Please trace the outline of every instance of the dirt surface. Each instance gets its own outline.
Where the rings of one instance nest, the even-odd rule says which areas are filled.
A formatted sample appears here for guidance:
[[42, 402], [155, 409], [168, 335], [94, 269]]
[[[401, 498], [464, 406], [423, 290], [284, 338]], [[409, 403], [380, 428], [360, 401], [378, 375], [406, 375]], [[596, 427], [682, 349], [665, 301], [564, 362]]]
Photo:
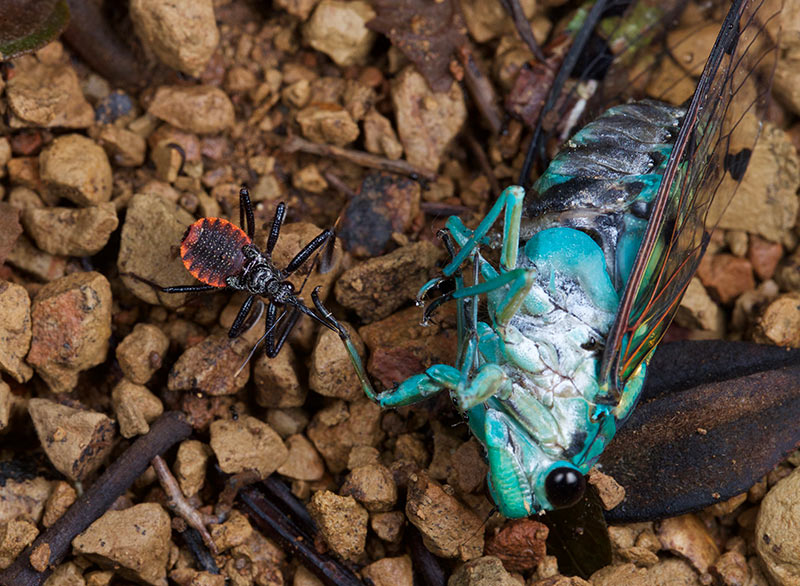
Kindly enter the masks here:
[[[511, 522], [497, 514], [486, 490], [484, 453], [445, 394], [415, 406], [382, 411], [365, 397], [338, 336], [307, 317], [301, 319], [276, 358], [249, 354], [264, 332], [265, 309], [259, 303], [238, 338], [227, 335], [245, 298], [240, 292], [164, 293], [159, 287], [197, 285], [181, 260], [181, 241], [192, 222], [208, 216], [240, 224], [239, 188], [246, 183], [253, 203], [256, 245], [264, 249], [279, 202], [285, 202], [288, 216], [272, 258], [281, 269], [325, 228], [337, 231], [336, 245], [303, 264], [290, 279], [308, 307], [317, 286], [320, 299], [347, 328], [376, 388], [385, 389], [437, 363], [454, 364], [458, 344], [454, 303], [442, 304], [428, 328], [414, 302], [419, 287], [439, 274], [447, 253], [437, 234], [450, 214], [475, 227], [504, 187], [515, 182], [553, 70], [536, 58], [499, 0], [351, 0], [175, 0], [132, 0], [101, 13], [103, 26], [91, 28], [83, 10], [75, 12], [69, 42], [57, 40], [38, 51], [0, 64], [0, 403], [0, 570], [24, 564], [30, 574], [0, 574], [0, 584], [35, 584], [37, 571], [54, 572], [48, 584], [313, 585], [321, 582], [307, 567], [334, 564], [342, 573], [324, 583], [411, 584], [521, 584], [541, 586], [680, 584], [762, 585], [798, 583], [799, 461], [797, 451], [748, 491], [694, 514], [610, 528], [613, 563], [584, 578], [566, 576], [546, 542], [550, 530], [536, 518]], [[799, 0], [785, 0], [781, 52], [770, 110], [740, 191], [720, 223], [667, 336], [671, 340], [724, 338], [800, 348], [800, 229], [797, 224], [800, 132], [795, 55], [800, 23]], [[664, 45], [658, 41], [629, 68], [648, 70], [650, 93], [685, 100], [724, 16], [720, 7], [690, 5], [679, 25], [693, 43], [676, 48], [672, 69], [653, 66]], [[310, 531], [290, 545], [265, 529], [240, 491], [276, 481], [299, 502]], [[578, 3], [547, 0], [513, 2], [553, 67], [565, 44], [559, 35]], [[119, 498], [59, 546], [46, 531], [78, 527], [84, 491], [95, 483], [117, 487]], [[625, 498], [622, 486], [598, 471], [589, 479], [609, 509]], [[127, 459], [145, 434], [161, 438], [137, 470]], [[100, 64], [85, 55], [103, 35], [116, 42]], [[100, 475], [128, 465], [128, 481]], [[165, 417], [179, 417], [180, 427], [163, 433]], [[551, 137], [545, 146], [551, 156], [560, 141]]]

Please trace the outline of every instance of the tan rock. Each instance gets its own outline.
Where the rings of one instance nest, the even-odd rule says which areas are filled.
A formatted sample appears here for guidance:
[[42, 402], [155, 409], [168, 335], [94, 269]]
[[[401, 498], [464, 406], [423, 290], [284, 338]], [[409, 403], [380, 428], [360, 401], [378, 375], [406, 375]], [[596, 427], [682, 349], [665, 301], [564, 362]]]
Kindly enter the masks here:
[[426, 547], [436, 555], [449, 558], [457, 557], [464, 561], [479, 557], [483, 553], [484, 537], [482, 529], [483, 521], [473, 512], [454, 497], [444, 491], [441, 485], [428, 477], [426, 473], [413, 474], [409, 483], [406, 510], [407, 519], [420, 530]]
[[204, 483], [207, 463], [211, 454], [211, 450], [208, 445], [196, 440], [186, 440], [179, 445], [174, 468], [174, 472], [183, 493], [187, 498], [195, 495], [200, 491]]
[[63, 197], [81, 206], [90, 206], [110, 201], [112, 189], [112, 173], [108, 158], [103, 148], [87, 137], [75, 133], [56, 138], [39, 156], [40, 175], [49, 192], [59, 197]]
[[419, 288], [426, 282], [430, 271], [442, 255], [442, 251], [429, 241], [420, 241], [397, 249], [385, 255], [367, 260], [344, 272], [336, 284], [334, 291], [337, 301], [347, 308], [352, 309], [368, 323], [386, 317], [406, 302], [415, 299]]
[[69, 392], [76, 386], [79, 372], [101, 363], [105, 360], [111, 331], [111, 307], [112, 303], [110, 285], [104, 276], [96, 272], [83, 272], [68, 275], [45, 285], [37, 294], [33, 301], [32, 312], [32, 341], [27, 360], [47, 383], [54, 392]]
[[338, 66], [345, 67], [362, 63], [369, 52], [377, 34], [366, 27], [366, 23], [375, 18], [375, 13], [368, 2], [361, 0], [346, 1], [334, 0], [322, 0], [317, 6], [304, 28], [305, 39], [313, 48], [328, 55]]
[[[758, 234], [768, 240], [775, 242], [780, 241], [784, 233], [794, 225], [800, 203], [796, 194], [800, 183], [800, 164], [796, 150], [785, 131], [766, 122], [749, 162], [747, 172], [733, 199], [718, 223], [719, 228], [742, 230], [752, 234]], [[725, 198], [716, 198], [708, 214], [714, 219], [725, 204]]]
[[257, 472], [261, 478], [266, 478], [285, 462], [289, 452], [280, 437], [268, 425], [253, 417], [244, 415], [235, 420], [217, 420], [210, 425], [210, 445], [217, 457], [221, 469], [228, 474], [234, 474], [250, 470]]
[[247, 542], [254, 530], [246, 517], [235, 509], [230, 515], [226, 522], [219, 524], [210, 526], [210, 530], [211, 536], [219, 551], [223, 552]]
[[379, 407], [366, 398], [352, 403], [336, 401], [329, 406], [317, 412], [308, 427], [307, 434], [324, 459], [328, 470], [335, 474], [343, 471], [347, 466], [349, 453], [354, 446], [376, 446], [382, 437], [382, 432], [380, 428], [381, 412]]
[[219, 41], [219, 33], [215, 19], [213, 2], [209, 0], [178, 0], [166, 3], [155, 0], [133, 0], [130, 5], [130, 14], [138, 35], [146, 46], [152, 49], [162, 62], [173, 68], [195, 77], [200, 75], [216, 49]]
[[163, 413], [163, 406], [159, 398], [152, 393], [145, 387], [123, 378], [112, 390], [112, 406], [120, 428], [120, 434], [126, 438], [130, 438], [148, 433], [150, 429], [149, 425]]
[[139, 167], [145, 162], [146, 144], [144, 138], [129, 130], [110, 124], [101, 126], [95, 138], [104, 149], [115, 165], [123, 167]]
[[594, 468], [591, 469], [588, 478], [589, 483], [594, 487], [598, 495], [605, 510], [611, 510], [620, 504], [625, 499], [625, 489], [615, 481], [613, 477], [607, 475]]
[[302, 406], [305, 402], [308, 392], [306, 385], [301, 383], [298, 376], [298, 359], [290, 346], [286, 344], [274, 358], [269, 358], [263, 351], [259, 352], [258, 356], [253, 365], [253, 375], [256, 393], [255, 398], [257, 404], [263, 407], [281, 408], [298, 407]]
[[44, 586], [85, 586], [85, 581], [82, 574], [82, 568], [72, 561], [59, 565], [47, 579], [44, 583]]
[[[311, 355], [311, 365], [309, 377], [309, 385], [311, 389], [324, 396], [333, 397], [350, 401], [362, 398], [364, 394], [361, 383], [354, 369], [347, 351], [338, 334], [324, 327], [319, 333], [317, 340]], [[349, 324], [342, 322], [343, 327], [349, 332], [353, 344], [363, 361], [365, 354], [364, 344], [357, 332]]]
[[346, 559], [354, 559], [363, 553], [366, 541], [368, 512], [351, 497], [343, 497], [326, 490], [314, 494], [307, 508], [309, 513], [316, 522], [326, 542], [334, 553]]
[[115, 430], [113, 421], [103, 414], [88, 410], [81, 410], [59, 404], [49, 400], [36, 398], [29, 401], [29, 412], [41, 444], [48, 458], [57, 470], [73, 481], [81, 481], [101, 465], [113, 446]]
[[39, 522], [42, 518], [46, 502], [52, 490], [52, 482], [42, 477], [35, 477], [30, 479], [16, 480], [12, 478], [7, 478], [4, 485], [0, 486], [0, 501], [2, 505], [0, 509], [0, 525], [16, 519], [25, 519], [35, 524]]
[[138, 323], [131, 332], [118, 345], [116, 349], [116, 356], [125, 377], [132, 382], [138, 384], [146, 384], [158, 368], [160, 368], [169, 346], [169, 338], [155, 325], [143, 323]]
[[52, 526], [77, 499], [77, 494], [74, 488], [68, 483], [64, 481], [57, 481], [53, 483], [52, 491], [46, 502], [42, 524], [46, 527]]
[[171, 532], [170, 517], [162, 507], [155, 503], [144, 503], [119, 511], [108, 511], [72, 541], [75, 553], [85, 556], [104, 567], [112, 568], [123, 578], [157, 586], [166, 586], [166, 569], [171, 543]]
[[210, 86], [163, 86], [158, 88], [148, 109], [149, 113], [167, 122], [180, 129], [200, 134], [209, 134], [222, 132], [233, 125], [235, 118], [233, 104], [223, 90]]
[[154, 283], [159, 286], [188, 285], [197, 283], [185, 268], [179, 256], [174, 253], [174, 248], [179, 246], [186, 229], [194, 222], [194, 217], [174, 203], [156, 195], [142, 193], [134, 195], [128, 205], [126, 216], [121, 232], [120, 248], [117, 265], [126, 286], [139, 298], [147, 303], [158, 304], [174, 309], [185, 303], [186, 295], [180, 294], [171, 295], [162, 293], [141, 278]]
[[387, 557], [374, 562], [361, 570], [362, 577], [369, 579], [376, 586], [413, 586], [413, 571], [411, 559], [406, 555], [398, 557]]
[[251, 371], [246, 368], [239, 370], [247, 355], [249, 348], [246, 342], [238, 338], [232, 339], [225, 334], [212, 334], [199, 343], [187, 348], [175, 363], [169, 373], [168, 388], [173, 391], [184, 390], [200, 391], [210, 396], [233, 395], [247, 383]]
[[33, 371], [24, 361], [24, 356], [28, 353], [32, 336], [31, 317], [31, 302], [27, 292], [23, 287], [6, 281], [0, 280], [0, 334], [0, 369], [8, 373], [19, 383], [25, 382], [31, 378]]
[[13, 404], [13, 398], [10, 387], [6, 382], [0, 379], [0, 433], [8, 428], [11, 416]]
[[712, 296], [723, 304], [727, 304], [731, 302], [742, 293], [755, 288], [755, 283], [752, 266], [749, 260], [729, 254], [722, 253], [707, 256], [703, 258], [696, 274]]
[[675, 320], [679, 325], [692, 329], [698, 329], [715, 332], [724, 332], [724, 314], [717, 304], [712, 300], [699, 278], [693, 277], [680, 304]]
[[366, 114], [364, 120], [364, 144], [367, 151], [380, 155], [385, 155], [387, 158], [395, 160], [400, 158], [403, 153], [403, 147], [398, 139], [389, 119], [385, 117], [374, 109], [370, 109]]
[[324, 464], [321, 457], [312, 444], [303, 434], [296, 434], [286, 438], [286, 445], [288, 449], [288, 456], [286, 460], [277, 470], [279, 474], [296, 480], [315, 481], [320, 480], [324, 476], [325, 470]]
[[399, 135], [409, 163], [434, 172], [438, 169], [441, 157], [451, 141], [460, 130], [466, 118], [466, 108], [462, 91], [459, 85], [454, 82], [449, 92], [433, 92], [421, 74], [412, 67], [408, 67], [397, 75], [392, 85], [391, 95], [395, 110]]
[[719, 557], [720, 552], [713, 538], [704, 524], [693, 513], [662, 520], [657, 528], [657, 534], [664, 548], [687, 559], [700, 573], [708, 572], [708, 567]]
[[292, 435], [300, 433], [304, 430], [308, 423], [309, 417], [303, 409], [297, 408], [274, 408], [267, 411], [266, 421], [282, 438], [286, 438]]
[[797, 498], [800, 493], [800, 469], [795, 469], [791, 474], [774, 485], [762, 500], [756, 523], [755, 543], [758, 555], [770, 580], [777, 584], [788, 585], [800, 584], [800, 522], [800, 503]]
[[800, 303], [800, 292], [790, 292], [779, 296], [768, 304], [757, 319], [753, 333], [753, 341], [781, 346], [800, 347], [800, 311], [797, 307]]
[[510, 586], [518, 586], [518, 583], [504, 567], [500, 559], [492, 556], [486, 556], [473, 559], [462, 565], [454, 572], [448, 581], [448, 586], [481, 586], [485, 585]]
[[5, 569], [14, 561], [18, 554], [34, 541], [39, 532], [35, 524], [23, 519], [18, 520], [13, 520], [4, 524], [0, 524], [0, 569]]
[[[504, 34], [514, 32], [515, 28], [512, 19], [504, 8], [501, 2], [480, 0], [461, 0], [460, 4], [466, 25], [472, 38], [479, 43], [484, 43]], [[527, 0], [520, 3], [526, 19], [529, 20], [533, 17], [537, 4], [536, 0]], [[545, 39], [537, 39], [541, 43]]]
[[52, 255], [37, 248], [25, 235], [21, 235], [17, 240], [7, 259], [8, 263], [33, 275], [43, 281], [48, 282], [65, 276], [67, 262], [65, 257]]
[[376, 463], [353, 468], [346, 478], [340, 490], [341, 495], [351, 495], [370, 512], [387, 512], [397, 503], [397, 487], [391, 472], [388, 468]]
[[44, 64], [29, 56], [15, 61], [15, 75], [8, 81], [5, 92], [9, 107], [14, 116], [11, 121], [11, 127], [26, 127], [30, 126], [76, 128], [86, 128], [94, 124], [94, 111], [83, 95], [77, 75], [69, 63]]
[[342, 106], [330, 103], [313, 103], [298, 112], [295, 119], [299, 125], [304, 136], [314, 142], [332, 144], [336, 146], [344, 146], [354, 141], [359, 135], [359, 128], [350, 115]]
[[302, 20], [306, 20], [313, 9], [320, 0], [276, 0], [275, 5], [287, 11], [288, 13], [298, 17]]
[[109, 201], [96, 206], [81, 208], [51, 207], [37, 208], [28, 208], [21, 215], [26, 231], [36, 243], [37, 247], [53, 255], [76, 256], [92, 256], [104, 248], [111, 234], [119, 226], [115, 205]]
[[374, 513], [370, 515], [370, 527], [380, 539], [392, 543], [397, 543], [401, 538], [405, 524], [405, 517], [402, 511], [392, 511], [388, 512], [382, 512]]

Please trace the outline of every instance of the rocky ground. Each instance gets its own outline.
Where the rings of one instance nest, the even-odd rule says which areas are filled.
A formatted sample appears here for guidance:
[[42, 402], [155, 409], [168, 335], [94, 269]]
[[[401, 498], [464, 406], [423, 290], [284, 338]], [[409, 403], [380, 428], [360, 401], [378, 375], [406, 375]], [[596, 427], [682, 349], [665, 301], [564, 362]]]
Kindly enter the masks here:
[[[423, 329], [414, 297], [447, 257], [436, 234], [451, 213], [474, 226], [523, 165], [527, 111], [513, 104], [533, 56], [498, 1], [462, 0], [460, 16], [449, 1], [277, 0], [270, 4], [232, 0], [135, 0], [107, 15], [106, 31], [76, 9], [77, 34], [0, 65], [0, 480], [0, 568], [26, 566], [53, 572], [47, 584], [262, 585], [321, 583], [303, 564], [334, 568], [327, 582], [404, 586], [416, 583], [557, 585], [800, 584], [800, 458], [796, 452], [746, 492], [695, 514], [610, 528], [614, 562], [587, 578], [565, 577], [545, 547], [548, 528], [535, 519], [509, 522], [498, 516], [484, 493], [484, 456], [446, 397], [386, 413], [365, 399], [338, 335], [304, 318], [275, 359], [259, 353], [240, 369], [264, 329], [258, 324], [233, 340], [226, 335], [244, 298], [241, 294], [164, 294], [154, 286], [197, 284], [181, 263], [179, 247], [187, 227], [201, 217], [222, 217], [239, 224], [238, 189], [248, 183], [255, 210], [257, 244], [265, 242], [277, 202], [286, 201], [289, 212], [273, 257], [280, 268], [323, 229], [334, 227], [339, 237], [325, 273], [311, 260], [291, 278], [307, 303], [314, 288], [349, 330], [375, 384], [383, 389], [437, 362], [453, 363], [457, 341], [453, 305], [443, 304], [433, 325]], [[671, 337], [743, 339], [800, 348], [800, 254], [797, 210], [800, 95], [796, 78], [797, 1], [787, 0], [773, 104], [746, 177], [681, 305]], [[287, 544], [262, 526], [248, 490], [267, 477], [279, 509], [294, 501], [280, 490], [288, 485], [319, 531]], [[560, 0], [521, 2], [535, 36], [543, 39], [569, 12]], [[677, 63], [712, 43], [723, 14], [691, 6], [682, 26], [705, 31]], [[29, 574], [0, 574], [10, 584], [42, 583]], [[594, 477], [613, 494], [614, 481]]]

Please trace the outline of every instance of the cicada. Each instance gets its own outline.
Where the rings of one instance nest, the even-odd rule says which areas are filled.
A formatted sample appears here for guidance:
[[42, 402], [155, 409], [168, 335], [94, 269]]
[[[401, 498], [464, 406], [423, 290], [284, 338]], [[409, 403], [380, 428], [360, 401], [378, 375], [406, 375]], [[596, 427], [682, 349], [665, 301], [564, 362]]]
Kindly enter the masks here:
[[[634, 408], [645, 380], [648, 362], [674, 316], [682, 296], [701, 259], [719, 215], [743, 178], [769, 100], [768, 84], [775, 61], [776, 40], [770, 33], [777, 17], [761, 0], [734, 0], [689, 103], [677, 106], [650, 100], [615, 106], [574, 134], [531, 189], [508, 186], [474, 231], [455, 216], [449, 218], [442, 236], [452, 258], [443, 269], [443, 277], [427, 283], [420, 292], [421, 298], [444, 279], [452, 279], [455, 289], [432, 302], [425, 310], [426, 320], [439, 304], [452, 299], [458, 302], [459, 349], [455, 365], [437, 364], [379, 394], [371, 386], [353, 344], [342, 334], [367, 396], [385, 408], [412, 404], [446, 389], [486, 451], [489, 490], [500, 512], [511, 519], [574, 504], [583, 496], [586, 474]], [[499, 261], [488, 260], [485, 250], [499, 246]], [[491, 231], [503, 216], [500, 243]], [[486, 314], [478, 312], [479, 302], [486, 301]]]

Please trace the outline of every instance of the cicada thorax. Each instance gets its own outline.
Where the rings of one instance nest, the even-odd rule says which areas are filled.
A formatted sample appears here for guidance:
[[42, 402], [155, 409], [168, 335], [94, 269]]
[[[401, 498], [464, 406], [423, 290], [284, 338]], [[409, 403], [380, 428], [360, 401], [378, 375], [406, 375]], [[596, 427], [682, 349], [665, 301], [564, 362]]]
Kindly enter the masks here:
[[182, 241], [180, 251], [184, 266], [200, 282], [216, 287], [225, 287], [227, 278], [239, 274], [247, 261], [242, 249], [253, 243], [244, 231], [227, 220], [221, 218], [207, 217], [194, 222], [188, 229]]

